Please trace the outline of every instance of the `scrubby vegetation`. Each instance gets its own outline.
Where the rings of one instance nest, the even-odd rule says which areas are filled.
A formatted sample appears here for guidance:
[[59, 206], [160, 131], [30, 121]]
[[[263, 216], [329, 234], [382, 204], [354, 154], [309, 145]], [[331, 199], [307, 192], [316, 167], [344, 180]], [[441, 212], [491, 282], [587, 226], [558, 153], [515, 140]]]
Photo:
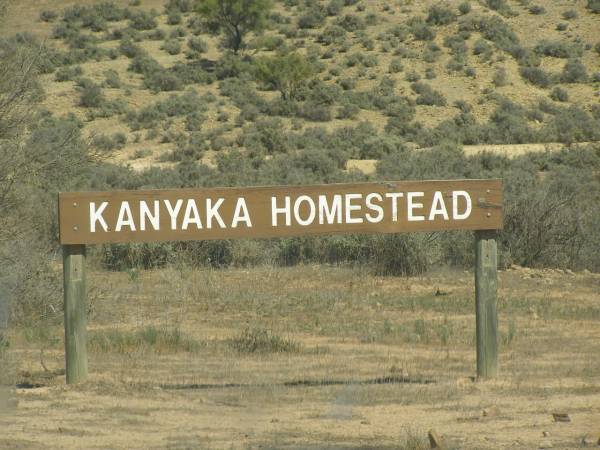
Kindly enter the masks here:
[[[0, 192], [7, 192], [0, 206], [3, 241], [0, 257], [5, 267], [16, 267], [9, 255], [29, 249], [18, 268], [4, 271], [15, 318], [60, 314], [59, 284], [48, 263], [57, 253], [55, 213], [51, 199], [59, 189], [121, 189], [322, 183], [391, 179], [503, 177], [506, 181], [506, 226], [501, 235], [502, 263], [600, 270], [598, 222], [600, 153], [598, 144], [586, 144], [558, 151], [508, 158], [487, 153], [466, 157], [461, 146], [475, 144], [586, 143], [600, 140], [600, 113], [593, 96], [600, 78], [600, 44], [595, 36], [567, 38], [557, 29], [534, 41], [518, 26], [522, 17], [532, 14], [567, 21], [569, 32], [579, 20], [596, 18], [595, 1], [582, 8], [558, 9], [547, 3], [521, 5], [503, 0], [453, 3], [384, 2], [327, 1], [253, 1], [249, 10], [235, 8], [249, 2], [227, 1], [230, 11], [217, 8], [219, 2], [205, 2], [198, 10], [190, 0], [168, 0], [161, 12], [122, 2], [72, 6], [61, 11], [40, 11], [38, 19], [53, 30], [47, 42], [24, 32], [0, 41], [3, 64], [0, 98]], [[166, 266], [184, 253], [192, 264], [221, 267], [266, 264], [290, 265], [312, 262], [367, 265], [380, 275], [408, 275], [422, 272], [435, 263], [467, 266], [472, 262], [471, 239], [467, 232], [435, 235], [354, 236], [140, 245], [108, 245], [91, 250], [96, 263], [111, 269]], [[379, 160], [375, 175], [346, 170], [347, 161], [356, 159]], [[25, 218], [39, 225], [21, 236], [17, 225]], [[129, 153], [136, 169], [114, 162]]]

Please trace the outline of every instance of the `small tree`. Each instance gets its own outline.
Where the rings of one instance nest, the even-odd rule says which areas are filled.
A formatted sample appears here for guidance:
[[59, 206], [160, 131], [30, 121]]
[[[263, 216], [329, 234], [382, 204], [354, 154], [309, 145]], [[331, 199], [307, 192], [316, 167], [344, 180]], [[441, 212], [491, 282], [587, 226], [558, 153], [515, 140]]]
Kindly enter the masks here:
[[309, 59], [298, 53], [293, 52], [283, 56], [265, 57], [257, 59], [255, 65], [257, 78], [261, 81], [272, 86], [280, 92], [283, 100], [293, 100], [297, 98], [299, 88], [308, 80], [314, 76], [315, 70]]
[[225, 35], [226, 43], [236, 54], [243, 46], [244, 35], [251, 31], [257, 32], [263, 30], [265, 26], [267, 17], [272, 5], [271, 0], [202, 0], [197, 3], [196, 10], [207, 22], [210, 28], [215, 31], [222, 31]]

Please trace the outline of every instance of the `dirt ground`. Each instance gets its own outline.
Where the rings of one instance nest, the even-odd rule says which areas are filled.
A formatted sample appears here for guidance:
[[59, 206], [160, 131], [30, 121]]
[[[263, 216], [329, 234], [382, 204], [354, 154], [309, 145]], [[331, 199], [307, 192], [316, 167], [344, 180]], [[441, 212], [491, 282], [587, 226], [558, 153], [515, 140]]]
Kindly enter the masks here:
[[[285, 269], [261, 268], [246, 270], [194, 270], [183, 267], [155, 271], [120, 273], [94, 272], [89, 274], [90, 292], [89, 354], [90, 378], [82, 385], [66, 386], [63, 374], [62, 330], [60, 324], [43, 329], [12, 329], [9, 334], [10, 346], [3, 359], [6, 374], [11, 369], [18, 389], [5, 392], [0, 423], [0, 448], [256, 448], [291, 449], [428, 448], [427, 431], [433, 428], [449, 448], [492, 449], [580, 448], [600, 438], [600, 275], [516, 268], [499, 273], [499, 316], [501, 333], [500, 376], [494, 381], [475, 381], [473, 274], [441, 271], [417, 278], [378, 277], [359, 269], [314, 266]], [[124, 343], [113, 336], [130, 336], [147, 326], [179, 330], [185, 345]], [[261, 350], [242, 346], [244, 330], [268, 330], [272, 346]], [[568, 413], [571, 422], [554, 422], [553, 412]]]

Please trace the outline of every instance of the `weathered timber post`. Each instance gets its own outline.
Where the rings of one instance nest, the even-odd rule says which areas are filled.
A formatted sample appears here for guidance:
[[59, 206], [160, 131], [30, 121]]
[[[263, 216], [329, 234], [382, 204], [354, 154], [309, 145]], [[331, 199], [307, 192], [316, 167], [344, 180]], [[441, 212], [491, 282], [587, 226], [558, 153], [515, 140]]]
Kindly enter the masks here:
[[497, 303], [497, 254], [496, 231], [475, 231], [476, 249], [475, 274], [476, 302], [477, 374], [478, 378], [494, 378], [498, 372], [498, 336]]
[[64, 285], [64, 316], [65, 338], [66, 384], [73, 384], [86, 380], [88, 373], [87, 348], [87, 314], [85, 261], [86, 250], [85, 245], [62, 245], [63, 261]]

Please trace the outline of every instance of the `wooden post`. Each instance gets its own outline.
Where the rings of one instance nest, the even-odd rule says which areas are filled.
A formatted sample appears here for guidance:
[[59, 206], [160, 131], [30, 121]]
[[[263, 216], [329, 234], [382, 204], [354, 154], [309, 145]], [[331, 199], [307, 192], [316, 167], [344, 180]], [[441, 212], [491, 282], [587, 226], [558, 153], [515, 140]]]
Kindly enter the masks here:
[[475, 277], [476, 301], [477, 374], [478, 378], [494, 378], [498, 372], [498, 337], [497, 314], [497, 246], [496, 239], [497, 233], [493, 231], [475, 231], [476, 247]]
[[87, 357], [87, 310], [86, 291], [85, 258], [86, 250], [85, 245], [62, 245], [63, 261], [64, 285], [64, 316], [65, 338], [66, 384], [74, 384], [85, 380], [88, 374]]

